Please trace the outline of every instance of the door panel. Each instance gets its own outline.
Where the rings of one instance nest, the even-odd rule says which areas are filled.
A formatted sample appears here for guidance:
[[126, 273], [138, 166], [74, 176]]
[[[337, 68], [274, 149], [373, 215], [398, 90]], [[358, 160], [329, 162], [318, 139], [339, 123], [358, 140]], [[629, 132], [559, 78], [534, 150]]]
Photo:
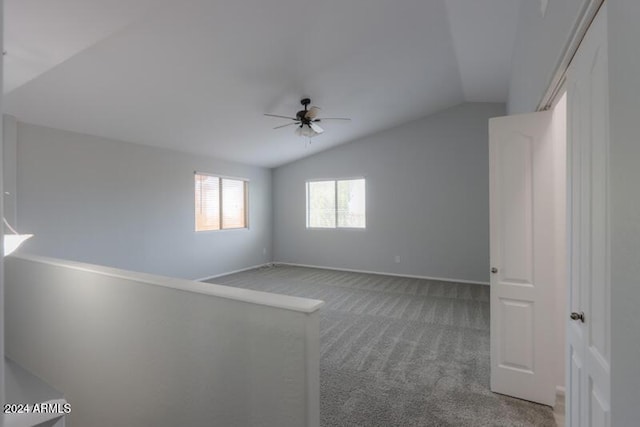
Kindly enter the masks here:
[[599, 390], [591, 383], [592, 388], [591, 393], [591, 400], [590, 405], [591, 411], [590, 416], [591, 420], [591, 426], [596, 427], [603, 427], [607, 426], [608, 410], [607, 399], [603, 398], [603, 393]]
[[501, 246], [501, 279], [504, 284], [533, 286], [532, 235], [532, 205], [533, 201], [532, 192], [532, 138], [518, 133], [513, 133], [511, 139], [503, 141], [499, 146], [500, 158], [500, 199], [501, 223], [503, 240]]
[[583, 363], [580, 355], [572, 351], [569, 358], [569, 367], [568, 371], [571, 381], [568, 385], [568, 390], [573, 391], [567, 395], [566, 408], [570, 415], [566, 418], [579, 419], [580, 415], [580, 405], [582, 390], [583, 390], [582, 383], [583, 374], [582, 369]]
[[592, 98], [591, 113], [592, 117], [590, 130], [592, 134], [591, 139], [591, 190], [589, 196], [591, 203], [591, 257], [590, 264], [591, 268], [590, 299], [589, 312], [591, 320], [589, 330], [590, 334], [589, 341], [594, 350], [606, 361], [609, 355], [606, 329], [608, 325], [607, 318], [608, 294], [606, 284], [608, 284], [608, 266], [606, 261], [608, 254], [608, 240], [607, 229], [608, 219], [607, 180], [608, 172], [607, 168], [608, 146], [603, 142], [608, 140], [606, 120], [603, 115], [608, 114], [606, 100], [608, 95], [605, 90], [607, 83], [607, 67], [605, 47], [599, 46], [593, 55], [589, 79], [591, 83], [591, 94]]
[[[501, 299], [502, 309], [502, 326], [503, 330], [502, 334], [505, 338], [502, 343], [498, 366], [505, 368], [516, 369], [528, 374], [533, 374], [534, 370], [533, 361], [534, 357], [533, 352], [533, 304], [528, 301], [519, 301], [515, 300]], [[520, 342], [523, 344], [517, 346], [508, 344], [509, 343]]]

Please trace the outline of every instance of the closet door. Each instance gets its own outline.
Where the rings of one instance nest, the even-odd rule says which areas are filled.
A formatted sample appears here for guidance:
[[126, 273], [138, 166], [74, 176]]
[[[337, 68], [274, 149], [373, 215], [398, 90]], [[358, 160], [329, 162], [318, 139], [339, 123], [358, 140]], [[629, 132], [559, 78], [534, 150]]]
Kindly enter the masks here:
[[609, 181], [608, 74], [606, 8], [606, 3], [598, 13], [580, 46], [570, 66], [567, 78], [568, 114], [569, 211], [570, 235], [570, 254], [569, 307], [567, 315], [567, 340], [568, 350], [567, 373], [567, 410], [566, 425], [571, 427], [588, 426], [610, 426], [610, 276]]

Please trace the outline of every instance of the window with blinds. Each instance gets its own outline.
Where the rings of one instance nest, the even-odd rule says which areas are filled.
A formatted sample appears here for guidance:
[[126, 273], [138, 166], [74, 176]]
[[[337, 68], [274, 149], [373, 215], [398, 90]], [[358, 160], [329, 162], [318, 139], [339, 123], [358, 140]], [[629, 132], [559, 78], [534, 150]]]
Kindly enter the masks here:
[[247, 203], [248, 181], [244, 180], [225, 178], [195, 172], [195, 231], [210, 231], [214, 230], [247, 228]]
[[347, 180], [312, 181], [306, 182], [307, 198], [307, 228], [366, 228], [365, 179], [349, 179]]

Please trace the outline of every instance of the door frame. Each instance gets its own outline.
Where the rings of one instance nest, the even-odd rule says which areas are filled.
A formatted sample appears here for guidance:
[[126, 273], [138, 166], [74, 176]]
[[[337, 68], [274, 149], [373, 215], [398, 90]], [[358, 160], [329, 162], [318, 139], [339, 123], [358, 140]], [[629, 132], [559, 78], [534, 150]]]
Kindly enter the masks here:
[[553, 108], [566, 90], [566, 77], [569, 66], [588, 30], [605, 0], [587, 0], [577, 17], [577, 22], [569, 36], [568, 40], [561, 53], [560, 59], [554, 68], [554, 71], [545, 91], [535, 111], [545, 111]]

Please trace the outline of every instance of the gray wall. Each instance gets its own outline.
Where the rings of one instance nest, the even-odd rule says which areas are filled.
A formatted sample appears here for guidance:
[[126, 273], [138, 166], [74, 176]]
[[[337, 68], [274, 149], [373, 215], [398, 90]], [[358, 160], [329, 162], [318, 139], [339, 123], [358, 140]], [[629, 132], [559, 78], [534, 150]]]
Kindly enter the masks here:
[[579, 13], [585, 6], [588, 0], [573, 0], [549, 1], [545, 16], [541, 16], [540, 1], [525, 0], [520, 2], [520, 10], [517, 35], [512, 66], [508, 104], [508, 110], [510, 114], [515, 114], [535, 111], [545, 92], [552, 78], [556, 67], [560, 60], [563, 49], [568, 40]]
[[640, 2], [636, 0], [607, 0], [608, 6], [610, 122], [611, 219], [611, 312], [612, 327], [611, 336], [612, 354], [611, 370], [612, 376], [612, 426], [637, 426], [640, 419], [640, 194], [637, 187], [640, 182], [640, 144], [638, 140], [640, 133], [640, 59], [638, 53], [638, 42], [640, 38]]
[[[0, 260], [0, 357], [4, 357], [4, 263], [3, 265], [4, 256], [2, 256]], [[4, 382], [5, 377], [4, 372], [4, 363], [2, 363], [0, 367], [0, 404], [5, 404], [5, 387]], [[3, 38], [4, 30], [3, 25], [4, 21], [3, 16], [4, 7], [3, 0], [0, 0], [0, 48], [3, 48]], [[4, 172], [3, 161], [3, 148], [0, 152], [0, 194], [3, 194], [3, 176]], [[3, 132], [3, 125], [0, 119], [0, 142], [4, 141]], [[3, 81], [3, 65], [4, 61], [0, 61], [0, 81]], [[0, 91], [0, 115], [3, 107], [2, 105], [3, 91]], [[3, 198], [0, 196], [0, 212], [3, 212]], [[3, 253], [3, 248], [0, 249], [0, 253]], [[5, 146], [1, 143], [2, 148]]]
[[[24, 252], [182, 278], [201, 278], [271, 261], [271, 225], [272, 221], [271, 170], [231, 163], [209, 158], [26, 124], [19, 122], [17, 136], [17, 208], [20, 231], [36, 234], [22, 247]], [[194, 170], [250, 179], [250, 229], [194, 233], [194, 191], [193, 174]]]
[[315, 427], [319, 426], [319, 325], [318, 310], [323, 303], [319, 301], [124, 271], [116, 269], [31, 256], [26, 258], [12, 257], [6, 259], [6, 355], [54, 388], [62, 391], [73, 408], [66, 425], [74, 427], [152, 426], [156, 427], [197, 426], [244, 426]]
[[[423, 119], [343, 145], [274, 170], [274, 261], [401, 274], [487, 282], [489, 265], [488, 118], [504, 115], [504, 104], [475, 103], [461, 105]], [[355, 177], [366, 177], [367, 195], [367, 230], [309, 230], [305, 228], [305, 181], [309, 179]], [[400, 263], [394, 263], [395, 256], [400, 256]]]

